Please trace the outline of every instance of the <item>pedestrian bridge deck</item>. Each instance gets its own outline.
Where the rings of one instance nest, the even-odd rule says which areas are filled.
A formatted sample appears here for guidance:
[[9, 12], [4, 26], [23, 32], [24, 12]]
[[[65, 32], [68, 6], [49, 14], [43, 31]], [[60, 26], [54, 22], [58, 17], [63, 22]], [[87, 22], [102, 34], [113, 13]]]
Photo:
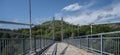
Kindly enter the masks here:
[[63, 42], [59, 42], [52, 45], [52, 46], [45, 51], [44, 51], [43, 55], [95, 55], [93, 54], [78, 48], [69, 44]]

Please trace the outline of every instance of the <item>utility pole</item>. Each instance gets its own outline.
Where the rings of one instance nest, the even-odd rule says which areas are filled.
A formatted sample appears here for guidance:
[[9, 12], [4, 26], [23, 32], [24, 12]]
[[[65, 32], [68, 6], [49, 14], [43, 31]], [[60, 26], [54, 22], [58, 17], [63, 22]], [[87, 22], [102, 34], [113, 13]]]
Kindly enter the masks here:
[[63, 16], [61, 19], [61, 41], [63, 41]]
[[[71, 24], [69, 22], [69, 30], [71, 31], [71, 25], [70, 27]], [[71, 36], [71, 32], [69, 34], [69, 39]]]
[[72, 25], [72, 39], [74, 36], [74, 25]]
[[71, 24], [70, 28], [71, 26], [70, 31], [71, 31], [70, 36], [72, 39], [73, 35], [73, 26], [71, 22], [70, 26]]
[[[92, 24], [90, 24], [91, 32], [91, 41], [92, 39], [92, 32], [93, 32], [92, 28], [93, 28]], [[92, 40], [91, 42], [91, 48], [92, 48]], [[91, 49], [91, 50], [92, 50], [92, 49]]]
[[32, 50], [32, 31], [31, 27], [32, 29], [31, 20], [31, 0], [29, 0], [29, 14], [30, 26], [30, 30], [29, 28], [30, 32], [30, 55], [33, 51]]
[[42, 50], [42, 45], [41, 47], [42, 42], [42, 38], [43, 34], [42, 36], [42, 30], [43, 26], [41, 24], [41, 31], [40, 42], [40, 47]]
[[53, 41], [55, 38], [55, 22], [54, 24], [55, 17], [53, 17], [52, 25], [53, 33]]
[[80, 49], [81, 47], [81, 38], [79, 34], [80, 32], [80, 25], [78, 23], [78, 36], [80, 39], [80, 44], [79, 42], [80, 45]]
[[79, 24], [77, 25], [78, 27], [78, 38], [79, 36]]

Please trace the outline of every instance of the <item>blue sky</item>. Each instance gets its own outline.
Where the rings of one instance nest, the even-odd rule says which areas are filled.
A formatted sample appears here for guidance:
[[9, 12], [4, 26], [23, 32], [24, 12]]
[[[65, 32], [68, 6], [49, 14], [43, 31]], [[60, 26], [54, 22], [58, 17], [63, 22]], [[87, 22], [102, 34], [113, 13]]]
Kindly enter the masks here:
[[[52, 20], [52, 17], [55, 16], [57, 20], [58, 19], [61, 19], [59, 18], [64, 17], [64, 20], [71, 23], [76, 24], [78, 24], [83, 25], [88, 24], [95, 21], [95, 20], [99, 18], [97, 17], [102, 18], [97, 22], [101, 22], [100, 23], [104, 21], [105, 23], [108, 19], [110, 21], [114, 20], [114, 21], [118, 20], [116, 21], [120, 20], [120, 10], [119, 12], [120, 8], [119, 8], [120, 6], [120, 0], [32, 0], [32, 23], [35, 24], [40, 24], [45, 21], [50, 20]], [[20, 22], [25, 23], [29, 23], [28, 4], [28, 0], [0, 0], [0, 20], [9, 21]], [[0, 24], [1, 27], [9, 27], [6, 25]], [[14, 28], [14, 26], [9, 26], [10, 28]]]

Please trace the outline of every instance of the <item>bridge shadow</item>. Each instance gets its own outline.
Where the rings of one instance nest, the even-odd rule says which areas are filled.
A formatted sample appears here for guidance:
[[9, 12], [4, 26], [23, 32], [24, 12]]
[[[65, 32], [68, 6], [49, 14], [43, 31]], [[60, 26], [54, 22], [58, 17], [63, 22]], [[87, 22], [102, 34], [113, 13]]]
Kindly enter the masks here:
[[57, 44], [58, 46], [57, 42], [53, 51], [52, 54], [53, 55], [57, 55]]
[[64, 49], [60, 54], [60, 55], [64, 55], [69, 45], [68, 43], [67, 45]]

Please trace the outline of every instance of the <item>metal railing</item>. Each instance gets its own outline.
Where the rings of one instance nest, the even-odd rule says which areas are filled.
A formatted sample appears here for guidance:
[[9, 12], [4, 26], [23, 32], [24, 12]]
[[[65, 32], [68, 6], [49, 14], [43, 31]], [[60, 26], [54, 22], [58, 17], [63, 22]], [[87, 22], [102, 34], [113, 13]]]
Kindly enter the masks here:
[[91, 52], [97, 55], [120, 55], [120, 32], [118, 31], [114, 32], [103, 33], [97, 34], [92, 34], [92, 38], [91, 39], [91, 35], [80, 36], [72, 39], [71, 38], [67, 39], [64, 40], [64, 41], [77, 47], [85, 50], [89, 52]]
[[[16, 36], [17, 35], [21, 36], [19, 37], [21, 38], [0, 38], [0, 55], [26, 55], [26, 54], [30, 55], [30, 40], [28, 37], [30, 36], [26, 34], [23, 34], [14, 32], [4, 31], [0, 31], [0, 33], [5, 33]], [[45, 48], [49, 46], [54, 43], [54, 41], [50, 39], [41, 38], [41, 36], [33, 36], [31, 37], [35, 37], [31, 39], [32, 41], [32, 51], [37, 52], [41, 51]]]
[[[23, 38], [0, 38], [0, 55], [24, 55], [29, 54], [30, 48], [30, 39], [24, 38], [28, 36], [23, 36]], [[36, 39], [35, 37], [33, 40], [32, 38], [32, 50], [35, 52], [41, 51], [41, 50], [50, 45], [54, 43], [54, 41], [49, 39], [39, 38]]]
[[[35, 52], [33, 53], [36, 53], [43, 50], [44, 49], [54, 43], [54, 41], [50, 39], [40, 38], [43, 36], [39, 36], [35, 35], [37, 36], [33, 35], [35, 36], [31, 35], [33, 37], [31, 39], [29, 37], [30, 35], [29, 34], [25, 34], [19, 33], [8, 31], [4, 31], [0, 30], [0, 33], [6, 33], [14, 36], [11, 37], [15, 36], [14, 37], [18, 35], [19, 35], [20, 38], [0, 38], [0, 55], [31, 55], [31, 51], [30, 53], [31, 50]], [[13, 22], [4, 21], [0, 21], [1, 24], [7, 24], [22, 25], [29, 26], [30, 24], [21, 23]], [[30, 40], [31, 40], [31, 44], [30, 41]]]

